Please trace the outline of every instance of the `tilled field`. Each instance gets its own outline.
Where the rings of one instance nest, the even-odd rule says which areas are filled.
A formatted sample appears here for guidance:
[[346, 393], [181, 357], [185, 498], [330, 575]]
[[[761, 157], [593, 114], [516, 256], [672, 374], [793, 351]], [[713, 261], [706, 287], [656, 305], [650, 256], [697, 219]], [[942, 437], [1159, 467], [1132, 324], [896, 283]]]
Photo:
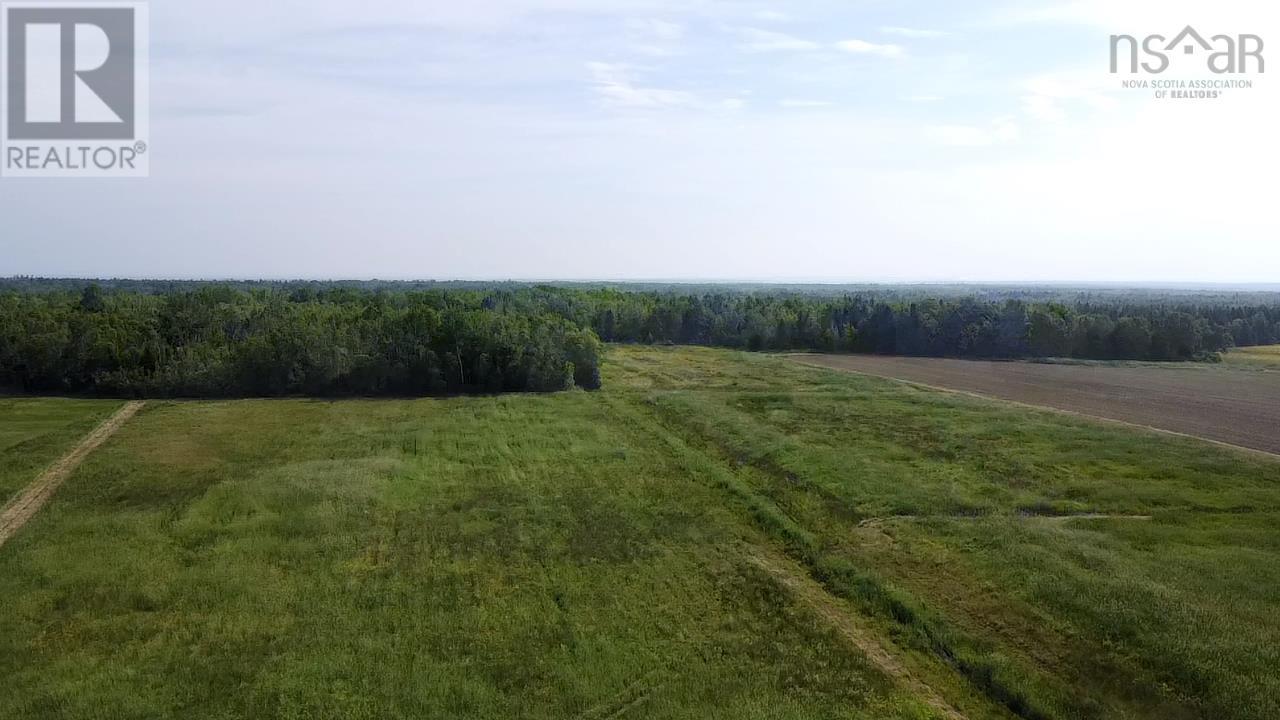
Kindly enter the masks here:
[[794, 358], [805, 364], [884, 377], [1047, 407], [1168, 430], [1280, 455], [1280, 373], [1240, 370], [1211, 366], [1198, 367], [1185, 365], [1120, 367], [869, 356], [801, 355]]

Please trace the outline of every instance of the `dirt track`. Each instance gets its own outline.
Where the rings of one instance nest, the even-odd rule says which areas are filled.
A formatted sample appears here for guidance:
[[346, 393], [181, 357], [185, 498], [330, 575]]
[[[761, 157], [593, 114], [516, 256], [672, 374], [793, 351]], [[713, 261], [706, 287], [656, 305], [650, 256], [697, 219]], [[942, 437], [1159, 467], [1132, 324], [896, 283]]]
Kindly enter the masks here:
[[915, 676], [886, 649], [884, 642], [869, 630], [851, 621], [851, 615], [813, 579], [786, 561], [775, 559], [759, 552], [751, 552], [748, 560], [772, 576], [821, 619], [840, 634], [843, 638], [862, 652], [873, 665], [911, 691], [915, 697], [933, 709], [937, 717], [953, 720], [966, 720], [965, 716], [957, 710], [935, 690]]
[[1280, 455], [1280, 373], [1229, 369], [1215, 366], [1098, 366], [863, 356], [801, 355], [792, 357], [805, 364], [866, 374], [1041, 406], [1150, 427]]
[[41, 509], [57, 489], [84, 459], [112, 435], [143, 406], [143, 402], [131, 402], [126, 404], [78, 443], [74, 448], [43, 473], [0, 512], [0, 547]]

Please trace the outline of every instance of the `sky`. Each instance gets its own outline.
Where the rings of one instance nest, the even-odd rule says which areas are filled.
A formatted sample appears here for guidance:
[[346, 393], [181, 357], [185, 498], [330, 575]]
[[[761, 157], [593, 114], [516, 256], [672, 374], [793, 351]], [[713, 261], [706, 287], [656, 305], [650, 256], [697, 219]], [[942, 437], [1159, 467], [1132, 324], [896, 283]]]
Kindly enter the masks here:
[[[1213, 100], [1156, 99], [1152, 89], [1122, 87], [1122, 79], [1157, 76], [1109, 74], [1111, 34], [1173, 36], [1190, 23], [1204, 34], [1253, 34], [1276, 44], [1263, 57], [1280, 64], [1280, 4], [1258, 0], [793, 0], [783, 3], [719, 0], [368, 0], [152, 0], [150, 177], [143, 179], [0, 179], [0, 274], [86, 277], [456, 279], [624, 279], [797, 281], [1278, 282], [1280, 275], [1280, 215], [1275, 209], [1280, 100], [1269, 73], [1237, 75], [1254, 83]], [[1174, 56], [1163, 80], [1204, 78], [1203, 58]]]

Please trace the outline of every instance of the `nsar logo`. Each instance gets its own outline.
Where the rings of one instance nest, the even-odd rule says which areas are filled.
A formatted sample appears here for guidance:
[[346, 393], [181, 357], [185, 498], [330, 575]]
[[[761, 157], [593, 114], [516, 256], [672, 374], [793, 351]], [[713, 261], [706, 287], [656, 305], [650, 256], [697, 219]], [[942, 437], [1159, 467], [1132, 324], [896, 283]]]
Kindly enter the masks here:
[[1141, 70], [1151, 74], [1160, 74], [1171, 68], [1175, 55], [1202, 56], [1206, 68], [1214, 74], [1265, 73], [1264, 44], [1260, 36], [1251, 34], [1229, 35], [1219, 34], [1207, 39], [1192, 26], [1188, 26], [1171, 39], [1159, 34], [1150, 35], [1140, 40], [1132, 35], [1111, 35], [1111, 73], [1121, 73], [1122, 60], [1127, 63], [1127, 73], [1136, 74]]

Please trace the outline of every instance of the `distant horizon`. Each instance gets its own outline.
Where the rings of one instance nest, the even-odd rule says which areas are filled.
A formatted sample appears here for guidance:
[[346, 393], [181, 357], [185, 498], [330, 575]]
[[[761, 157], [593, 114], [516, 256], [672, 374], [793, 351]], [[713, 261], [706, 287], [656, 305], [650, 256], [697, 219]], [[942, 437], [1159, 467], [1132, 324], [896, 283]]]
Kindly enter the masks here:
[[641, 278], [453, 277], [374, 277], [236, 276], [216, 277], [55, 275], [19, 274], [1, 277], [0, 282], [25, 279], [59, 281], [225, 283], [428, 283], [555, 284], [688, 285], [812, 286], [895, 287], [1014, 287], [1181, 290], [1209, 289], [1214, 290], [1243, 289], [1280, 292], [1280, 282], [1132, 281], [1086, 280], [1059, 281], [1051, 280], [900, 280], [830, 279], [815, 278], [799, 279], [719, 278]]

